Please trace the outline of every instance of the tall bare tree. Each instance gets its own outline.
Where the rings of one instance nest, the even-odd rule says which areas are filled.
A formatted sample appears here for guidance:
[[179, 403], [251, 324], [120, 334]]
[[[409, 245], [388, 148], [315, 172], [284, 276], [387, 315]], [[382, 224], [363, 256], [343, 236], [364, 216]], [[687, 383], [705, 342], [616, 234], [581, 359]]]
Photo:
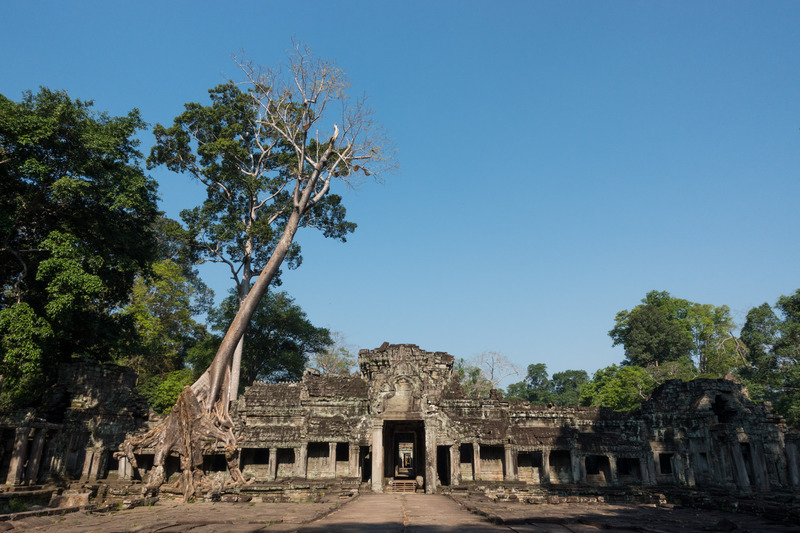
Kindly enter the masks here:
[[[337, 213], [338, 199], [330, 193], [335, 182], [354, 185], [366, 176], [380, 179], [393, 165], [391, 149], [364, 99], [350, 99], [346, 93], [349, 85], [343, 72], [333, 63], [313, 56], [306, 46], [296, 43], [290, 54], [288, 69], [265, 69], [239, 59], [237, 63], [244, 73], [248, 99], [253, 118], [243, 125], [236, 138], [248, 136], [247, 143], [256, 150], [232, 151], [232, 156], [211, 164], [231, 165], [239, 169], [270, 169], [270, 185], [260, 204], [273, 206], [258, 224], [270, 226], [269, 237], [260, 242], [268, 248], [268, 257], [223, 339], [211, 365], [193, 385], [184, 389], [172, 411], [161, 425], [142, 436], [124, 442], [122, 452], [136, 467], [135, 450], [147, 447], [155, 447], [153, 467], [145, 491], [156, 492], [164, 480], [164, 461], [172, 450], [179, 454], [182, 473], [180, 485], [187, 500], [204, 477], [201, 471], [203, 447], [223, 445], [233, 482], [245, 482], [236, 462], [236, 440], [229, 411], [231, 372], [234, 352], [259, 303], [287, 257], [292, 254], [296, 231], [303, 226], [319, 227], [326, 233]], [[177, 171], [199, 160], [190, 150], [179, 149], [166, 166]], [[189, 147], [192, 136], [184, 131], [176, 139]], [[241, 171], [241, 180], [247, 183], [250, 174]], [[201, 164], [205, 154], [199, 153]]]

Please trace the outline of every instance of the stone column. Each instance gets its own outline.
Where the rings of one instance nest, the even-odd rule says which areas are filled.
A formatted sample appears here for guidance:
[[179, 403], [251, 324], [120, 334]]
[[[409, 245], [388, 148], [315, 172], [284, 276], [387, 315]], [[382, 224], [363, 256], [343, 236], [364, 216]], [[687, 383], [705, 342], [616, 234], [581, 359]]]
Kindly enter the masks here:
[[358, 444], [350, 443], [349, 446], [349, 453], [348, 460], [349, 458], [348, 471], [349, 469], [348, 475], [351, 477], [360, 477], [359, 468], [359, 455], [360, 449]]
[[800, 459], [798, 447], [796, 442], [787, 440], [785, 443], [785, 452], [787, 460], [787, 464], [788, 476], [791, 486], [795, 488], [800, 487]]
[[89, 479], [92, 480], [102, 479], [104, 471], [105, 465], [105, 451], [101, 449], [96, 449], [93, 455], [93, 459], [90, 468], [89, 475]]
[[549, 459], [550, 451], [548, 450], [542, 450], [542, 465], [540, 475], [540, 483], [551, 483], [550, 470], [550, 463]]
[[372, 447], [371, 451], [372, 457], [372, 491], [378, 493], [383, 493], [384, 473], [383, 428], [383, 422], [381, 421], [375, 424], [372, 429]]
[[95, 450], [92, 448], [86, 448], [84, 454], [84, 459], [82, 469], [81, 480], [88, 480], [90, 475], [93, 462], [94, 458]]
[[756, 485], [760, 491], [769, 491], [770, 485], [765, 456], [762, 442], [751, 442], [751, 454], [753, 470]]
[[21, 483], [23, 470], [27, 457], [27, 447], [30, 428], [24, 427], [16, 429], [14, 442], [6, 483], [10, 485], [16, 485]]
[[650, 484], [649, 478], [650, 479], [648, 466], [648, 462], [647, 458], [641, 457], [639, 459], [640, 467], [640, 471], [641, 481], [644, 486]]
[[737, 439], [730, 443], [729, 447], [731, 458], [733, 462], [735, 476], [738, 487], [744, 491], [750, 491], [750, 481], [741, 451], [740, 444]]
[[673, 471], [673, 479], [682, 485], [686, 484], [685, 467], [683, 463], [683, 458], [681, 454], [675, 453], [671, 460]]
[[575, 448], [571, 448], [570, 451], [571, 473], [571, 479], [572, 483], [578, 483], [581, 481], [581, 477], [580, 464], [579, 457]]
[[307, 457], [308, 443], [302, 443], [300, 447], [295, 449], [295, 473], [296, 477], [302, 478], [306, 478], [307, 474]]
[[337, 443], [331, 442], [329, 445], [329, 469], [328, 476], [335, 478], [336, 476], [336, 451]]
[[134, 474], [132, 465], [126, 456], [122, 456], [119, 460], [119, 474], [121, 478], [125, 480], [129, 480], [133, 479]]
[[580, 480], [581, 483], [587, 483], [586, 456], [582, 455], [579, 458]]
[[43, 428], [37, 431], [34, 440], [30, 456], [28, 462], [28, 466], [25, 478], [26, 484], [35, 484], [37, 480], [41, 462], [47, 430]]
[[460, 481], [460, 448], [458, 444], [450, 445], [449, 453], [450, 451], [450, 482], [451, 486], [459, 485]]
[[277, 448], [272, 446], [269, 450], [269, 463], [268, 467], [269, 469], [268, 476], [268, 480], [275, 481], [277, 477]]
[[435, 424], [433, 420], [427, 419], [425, 422], [425, 445], [426, 449], [425, 466], [425, 493], [432, 494], [436, 492], [437, 468], [437, 433]]
[[473, 445], [473, 480], [478, 481], [481, 476], [481, 467], [480, 448], [480, 444], [476, 441]]
[[653, 452], [646, 457], [646, 462], [648, 474], [648, 479], [647, 484], [653, 485], [657, 484], [656, 468], [655, 463], [655, 456]]
[[505, 460], [506, 466], [504, 474], [505, 474], [504, 479], [510, 481], [518, 481], [518, 476], [516, 460], [516, 454], [509, 445], [505, 445]]
[[618, 474], [616, 460], [616, 456], [608, 454], [610, 474], [610, 484], [616, 486], [618, 483]]

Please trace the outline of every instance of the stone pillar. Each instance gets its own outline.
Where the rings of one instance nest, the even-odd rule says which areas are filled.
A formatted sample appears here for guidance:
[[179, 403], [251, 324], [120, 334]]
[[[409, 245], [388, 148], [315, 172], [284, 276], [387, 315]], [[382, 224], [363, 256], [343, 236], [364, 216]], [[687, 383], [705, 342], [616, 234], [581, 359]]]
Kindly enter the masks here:
[[132, 466], [126, 455], [119, 458], [118, 474], [121, 479], [127, 480], [131, 480], [133, 477], [133, 470]]
[[276, 480], [277, 476], [277, 448], [272, 446], [269, 450], [269, 463], [268, 467], [269, 469], [268, 476], [268, 480], [272, 481]]
[[797, 442], [791, 441], [787, 439], [785, 443], [785, 452], [787, 460], [787, 464], [788, 476], [791, 486], [795, 488], [800, 487], [800, 456]]
[[308, 443], [302, 443], [299, 448], [295, 448], [295, 473], [296, 477], [302, 478], [306, 478], [307, 474], [307, 459]]
[[540, 483], [551, 483], [550, 472], [550, 463], [549, 459], [550, 451], [548, 450], [542, 450], [542, 466], [540, 474]]
[[770, 486], [767, 468], [762, 443], [759, 441], [750, 443], [752, 464], [754, 481], [757, 488], [762, 491], [769, 491]]
[[737, 484], [740, 489], [744, 491], [750, 491], [750, 481], [741, 451], [740, 444], [737, 439], [730, 443], [729, 447], [731, 458], [733, 462], [734, 472]]
[[41, 462], [47, 430], [43, 428], [37, 431], [34, 440], [30, 456], [28, 460], [28, 466], [25, 477], [26, 484], [35, 484], [37, 480]]
[[515, 451], [509, 445], [505, 445], [505, 460], [506, 466], [504, 474], [505, 474], [504, 479], [510, 481], [518, 481], [517, 463], [516, 459], [517, 455]]
[[570, 451], [571, 473], [571, 479], [572, 483], [578, 483], [581, 481], [581, 477], [580, 462], [579, 457], [575, 448], [571, 448]]
[[671, 460], [673, 471], [673, 477], [679, 484], [683, 485], [687, 484], [685, 472], [685, 467], [683, 461], [683, 456], [676, 452]]
[[16, 429], [13, 448], [9, 466], [6, 484], [15, 485], [22, 483], [23, 471], [27, 457], [27, 450], [30, 428], [23, 427]]
[[639, 458], [640, 467], [640, 471], [641, 481], [644, 486], [650, 484], [649, 478], [650, 480], [648, 465], [648, 460], [644, 456]]
[[348, 457], [349, 461], [348, 468], [349, 472], [348, 473], [349, 477], [360, 477], [359, 468], [359, 455], [360, 449], [358, 445], [359, 444], [349, 443], [349, 455]]
[[84, 459], [82, 469], [81, 480], [88, 480], [90, 475], [93, 462], [94, 458], [95, 450], [92, 448], [86, 448], [84, 455]]
[[580, 482], [584, 484], [587, 483], [586, 457], [587, 456], [581, 455], [579, 458], [580, 480]]
[[434, 494], [436, 491], [437, 469], [437, 434], [435, 421], [430, 419], [426, 419], [425, 424], [425, 445], [426, 449], [425, 466], [425, 492], [428, 494]]
[[372, 427], [372, 446], [371, 450], [372, 458], [372, 491], [378, 493], [383, 493], [384, 473], [383, 428], [383, 423], [381, 420]]
[[460, 448], [458, 444], [450, 445], [449, 451], [450, 455], [450, 482], [451, 486], [459, 485], [461, 477], [460, 474]]
[[652, 485], [658, 484], [657, 483], [656, 469], [655, 462], [655, 457], [654, 453], [650, 453], [646, 458], [646, 462], [648, 474], [648, 479], [647, 484]]
[[94, 449], [92, 455], [92, 460], [89, 467], [88, 479], [94, 481], [103, 477], [103, 472], [105, 465], [105, 451], [101, 449]]
[[618, 474], [616, 461], [616, 457], [610, 454], [606, 457], [608, 457], [609, 463], [609, 467], [611, 475], [610, 484], [616, 486], [618, 483]]
[[329, 471], [328, 476], [335, 478], [336, 476], [336, 451], [337, 443], [331, 442], [329, 445]]
[[481, 476], [481, 467], [480, 448], [480, 444], [476, 441], [473, 445], [473, 480], [478, 481]]
[[686, 485], [690, 487], [696, 487], [696, 481], [694, 469], [694, 465], [692, 463], [694, 456], [688, 453], [684, 454], [681, 454], [683, 465], [685, 480]]

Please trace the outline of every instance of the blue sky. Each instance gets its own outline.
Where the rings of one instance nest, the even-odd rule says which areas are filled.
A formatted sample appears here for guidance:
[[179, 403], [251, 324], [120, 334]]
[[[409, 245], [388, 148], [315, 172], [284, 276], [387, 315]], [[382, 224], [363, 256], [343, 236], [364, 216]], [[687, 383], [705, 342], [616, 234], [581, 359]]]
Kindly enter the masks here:
[[[333, 59], [349, 74], [355, 94], [364, 92], [397, 145], [400, 168], [385, 184], [366, 183], [356, 190], [339, 189], [358, 228], [346, 244], [325, 240], [309, 231], [298, 234], [305, 253], [302, 268], [284, 274], [284, 286], [316, 324], [339, 330], [358, 348], [405, 342], [467, 358], [487, 350], [501, 351], [520, 367], [544, 361], [551, 373], [567, 369], [597, 370], [624, 357], [607, 336], [617, 311], [635, 306], [653, 288], [697, 302], [729, 306], [740, 323], [749, 308], [798, 289], [798, 212], [800, 151], [800, 49], [797, 45], [800, 2], [507, 2], [353, 2], [4, 2], [0, 22], [0, 93], [17, 101], [24, 90], [44, 85], [96, 103], [96, 108], [123, 115], [136, 106], [148, 122], [168, 124], [187, 101], [205, 102], [208, 89], [238, 74], [231, 55], [243, 51], [258, 64], [274, 65], [283, 60], [293, 37], [307, 43], [316, 54]], [[171, 216], [202, 201], [202, 189], [185, 177], [157, 169], [162, 208]], [[231, 283], [224, 270], [204, 269], [204, 278], [222, 297]], [[143, 149], [148, 150], [153, 136], [143, 133]]]

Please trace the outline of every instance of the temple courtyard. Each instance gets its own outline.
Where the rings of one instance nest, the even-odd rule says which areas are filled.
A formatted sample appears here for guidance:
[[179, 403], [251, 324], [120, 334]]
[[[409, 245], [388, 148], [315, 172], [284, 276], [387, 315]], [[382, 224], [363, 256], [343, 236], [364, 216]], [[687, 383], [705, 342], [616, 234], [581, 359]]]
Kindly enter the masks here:
[[451, 532], [493, 532], [506, 531], [523, 533], [544, 532], [691, 532], [698, 531], [769, 532], [800, 532], [800, 525], [772, 521], [767, 517], [736, 513], [655, 505], [566, 503], [556, 504], [531, 504], [493, 501], [486, 497], [471, 495], [380, 494], [364, 493], [345, 501], [333, 497], [314, 503], [236, 503], [216, 502], [181, 503], [177, 501], [161, 500], [152, 505], [111, 512], [75, 512], [63, 515], [15, 517], [0, 522], [0, 531], [50, 531], [62, 533], [109, 532], [190, 532], [194, 533], [221, 532], [241, 533], [252, 532], [295, 531], [305, 533], [328, 532], [436, 533]]

